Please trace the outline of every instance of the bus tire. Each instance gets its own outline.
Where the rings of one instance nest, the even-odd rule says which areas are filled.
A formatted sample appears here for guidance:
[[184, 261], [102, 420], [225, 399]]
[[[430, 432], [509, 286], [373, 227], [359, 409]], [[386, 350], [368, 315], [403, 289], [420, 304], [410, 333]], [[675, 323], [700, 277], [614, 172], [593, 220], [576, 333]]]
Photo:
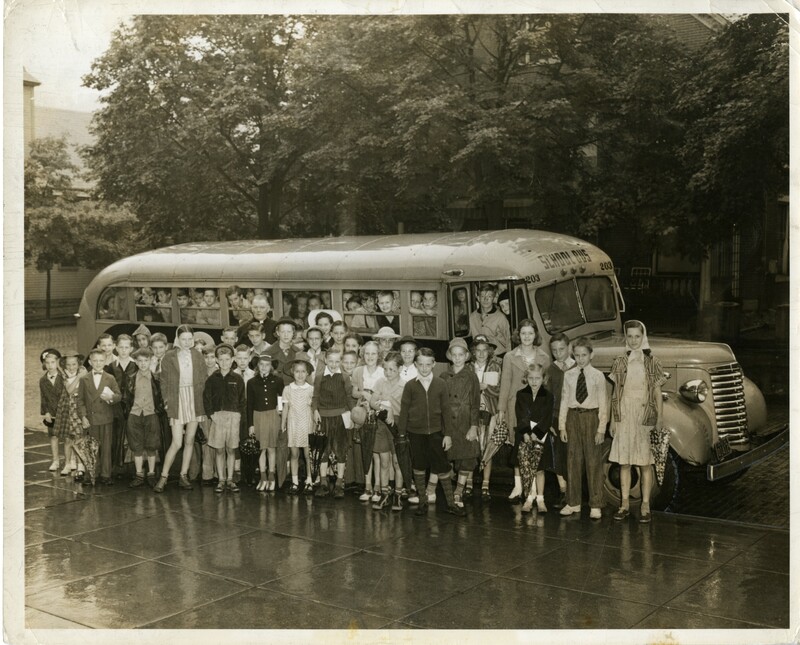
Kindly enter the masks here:
[[[656, 510], [670, 510], [677, 499], [684, 477], [684, 466], [680, 457], [671, 448], [667, 456], [663, 481], [660, 486], [654, 477], [654, 486], [651, 495], [651, 509]], [[603, 491], [605, 503], [615, 508], [619, 507], [621, 503], [621, 496], [619, 474], [619, 465], [607, 459], [610, 452], [611, 442], [606, 442], [603, 454]], [[629, 497], [630, 508], [638, 508], [641, 504], [641, 490], [639, 473], [636, 467], [631, 467], [631, 489]]]

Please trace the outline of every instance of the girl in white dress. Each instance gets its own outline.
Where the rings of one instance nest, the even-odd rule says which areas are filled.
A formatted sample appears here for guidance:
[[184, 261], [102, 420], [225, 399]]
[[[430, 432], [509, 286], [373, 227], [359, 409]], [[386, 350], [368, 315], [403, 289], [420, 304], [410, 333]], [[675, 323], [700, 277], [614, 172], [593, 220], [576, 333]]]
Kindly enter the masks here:
[[[299, 462], [300, 450], [303, 449], [306, 465], [310, 464], [308, 452], [309, 441], [308, 437], [313, 431], [313, 418], [311, 405], [313, 393], [313, 387], [306, 380], [309, 374], [313, 373], [314, 366], [304, 358], [305, 354], [297, 354], [295, 358], [285, 366], [284, 371], [293, 377], [294, 381], [284, 388], [282, 396], [283, 402], [283, 410], [281, 418], [282, 430], [288, 433], [288, 446], [290, 450], [290, 465], [292, 481], [291, 493], [299, 493]], [[313, 485], [311, 477], [311, 468], [307, 466], [306, 475], [305, 493], [309, 494], [313, 492]]]

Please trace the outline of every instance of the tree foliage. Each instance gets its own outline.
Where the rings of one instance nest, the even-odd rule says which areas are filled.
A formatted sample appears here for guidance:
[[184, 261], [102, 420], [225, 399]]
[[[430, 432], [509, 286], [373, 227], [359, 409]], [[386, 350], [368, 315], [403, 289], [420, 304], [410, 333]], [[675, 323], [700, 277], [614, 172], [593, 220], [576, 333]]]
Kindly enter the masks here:
[[23, 176], [25, 180], [24, 249], [26, 263], [46, 272], [57, 264], [100, 269], [121, 257], [140, 250], [135, 233], [137, 220], [126, 208], [77, 198], [70, 189], [78, 169], [70, 160], [67, 141], [63, 138], [43, 138], [32, 141]]
[[[96, 61], [84, 82], [103, 93], [104, 106], [93, 123], [98, 143], [87, 152], [102, 194], [115, 202], [130, 202], [150, 240], [161, 242], [257, 236], [392, 232], [401, 221], [409, 232], [457, 227], [451, 207], [455, 202], [475, 207], [492, 226], [503, 226], [503, 199], [529, 199], [534, 226], [590, 236], [622, 222], [653, 238], [675, 227], [710, 235], [716, 222], [757, 194], [754, 161], [772, 154], [770, 175], [780, 175], [784, 136], [776, 131], [786, 112], [786, 41], [772, 17], [737, 22], [694, 63], [653, 17], [630, 15], [521, 15], [340, 16], [140, 16], [118, 30], [108, 51]], [[737, 159], [742, 146], [759, 151], [751, 160]], [[736, 194], [718, 201], [728, 183], [737, 184]], [[754, 170], [742, 184], [738, 175], [748, 167]]]
[[789, 152], [789, 49], [788, 17], [774, 14], [752, 14], [735, 21], [700, 54], [692, 71], [691, 78], [676, 101], [675, 113], [686, 125], [683, 142], [678, 152], [686, 174], [686, 189], [680, 199], [676, 222], [681, 232], [681, 245], [699, 255], [706, 246], [726, 233], [732, 225], [756, 219], [768, 203], [774, 203], [780, 194], [788, 194]]
[[116, 32], [109, 50], [95, 62], [84, 84], [102, 92], [104, 107], [96, 116], [93, 128], [98, 143], [88, 150], [88, 160], [99, 179], [99, 189], [107, 199], [130, 201], [150, 235], [163, 241], [252, 235], [275, 236], [283, 216], [284, 193], [311, 133], [302, 124], [304, 109], [296, 87], [292, 85], [291, 53], [301, 35], [310, 36], [313, 21], [280, 16], [139, 16]]

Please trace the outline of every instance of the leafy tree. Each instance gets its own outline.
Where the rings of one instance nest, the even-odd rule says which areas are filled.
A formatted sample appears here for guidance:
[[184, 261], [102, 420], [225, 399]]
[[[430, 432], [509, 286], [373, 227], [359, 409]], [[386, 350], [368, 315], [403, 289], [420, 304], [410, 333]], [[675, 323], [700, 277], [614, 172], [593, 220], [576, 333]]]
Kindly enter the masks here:
[[675, 220], [680, 229], [682, 246], [697, 256], [703, 255], [710, 244], [720, 239], [733, 225], [759, 219], [768, 204], [774, 204], [780, 194], [788, 194], [789, 160], [789, 29], [787, 15], [752, 14], [736, 20], [702, 51], [676, 104], [676, 113], [686, 125], [684, 142], [679, 151], [681, 162], [687, 170], [687, 189], [679, 201]]
[[51, 270], [58, 264], [100, 269], [121, 257], [139, 251], [141, 246], [135, 235], [136, 218], [125, 208], [77, 198], [71, 188], [78, 169], [70, 160], [67, 141], [63, 138], [41, 138], [33, 141], [24, 167], [25, 193], [24, 232], [25, 263], [47, 273], [46, 298], [46, 318], [50, 315], [50, 292]]
[[[633, 179], [668, 165], [670, 148], [652, 145], [674, 135], [667, 116], [676, 70], [677, 51], [658, 29], [635, 16], [461, 15], [455, 16], [336, 18], [320, 26], [318, 36], [307, 50], [308, 60], [320, 61], [315, 67], [299, 65], [305, 83], [339, 118], [338, 134], [314, 154], [321, 185], [346, 186], [347, 203], [361, 209], [363, 225], [386, 226], [374, 213], [387, 213], [417, 229], [447, 226], [447, 205], [460, 198], [479, 207], [492, 226], [500, 226], [504, 197], [533, 197], [538, 226], [590, 234], [637, 211], [629, 190]], [[602, 150], [602, 165], [589, 152]], [[615, 179], [614, 190], [605, 188], [609, 179]], [[660, 195], [649, 199], [668, 201]]]
[[93, 128], [98, 143], [87, 150], [88, 161], [98, 177], [100, 193], [110, 200], [130, 202], [151, 238], [161, 241], [276, 235], [283, 218], [287, 195], [303, 151], [311, 137], [303, 123], [302, 93], [292, 83], [291, 54], [299, 38], [312, 35], [313, 19], [301, 21], [291, 16], [139, 16], [117, 30], [108, 51], [95, 62], [84, 84], [102, 92], [104, 107], [95, 117]]

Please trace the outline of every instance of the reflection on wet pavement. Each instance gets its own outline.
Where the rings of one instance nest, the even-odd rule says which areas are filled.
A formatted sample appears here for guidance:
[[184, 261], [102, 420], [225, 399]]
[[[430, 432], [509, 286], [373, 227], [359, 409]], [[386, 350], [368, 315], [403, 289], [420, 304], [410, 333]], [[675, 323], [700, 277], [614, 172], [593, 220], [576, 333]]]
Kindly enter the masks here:
[[411, 513], [374, 512], [350, 493], [342, 500], [291, 497], [281, 493], [264, 497], [247, 488], [238, 495], [219, 495], [204, 486], [185, 493], [171, 483], [161, 496], [144, 487], [132, 491], [123, 480], [114, 486], [91, 488], [47, 471], [49, 461], [41, 449], [43, 434], [31, 433], [25, 437], [25, 618], [28, 628], [261, 628], [410, 629], [414, 628], [517, 629], [705, 629], [789, 628], [789, 531], [656, 513], [650, 525], [612, 521], [610, 508], [601, 522], [590, 521], [587, 513], [562, 519], [555, 511], [542, 516], [525, 514], [502, 498], [470, 502], [463, 520], [433, 509], [422, 519]]

